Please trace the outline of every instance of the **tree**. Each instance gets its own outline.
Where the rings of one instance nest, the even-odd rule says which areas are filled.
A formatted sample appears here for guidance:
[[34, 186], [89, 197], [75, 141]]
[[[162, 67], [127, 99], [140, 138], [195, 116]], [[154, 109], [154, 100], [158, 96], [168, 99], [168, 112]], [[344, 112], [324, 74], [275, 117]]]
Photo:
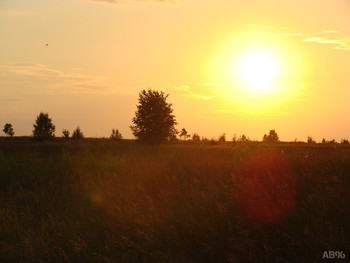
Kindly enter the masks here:
[[279, 140], [279, 138], [275, 130], [270, 130], [269, 134], [267, 136], [266, 133], [263, 137], [263, 141], [268, 142], [278, 142]]
[[181, 137], [185, 140], [188, 138], [190, 138], [190, 136], [185, 128], [183, 128], [180, 133], [179, 135], [181, 139]]
[[12, 137], [14, 134], [14, 130], [12, 124], [8, 123], [6, 123], [3, 130], [4, 133]]
[[313, 136], [308, 136], [307, 139], [307, 143], [316, 143], [316, 141], [311, 137]]
[[345, 139], [341, 139], [341, 143], [344, 144], [349, 144], [349, 140]]
[[243, 135], [240, 136], [238, 140], [240, 142], [246, 142], [250, 141], [249, 137], [248, 137], [243, 134]]
[[70, 134], [69, 130], [65, 129], [62, 130], [63, 138], [68, 139], [70, 135]]
[[42, 111], [37, 117], [37, 118], [34, 125], [33, 123], [34, 130], [33, 131], [33, 136], [38, 140], [44, 140], [53, 139], [55, 136], [54, 131], [55, 133], [55, 127], [52, 122], [52, 120], [53, 119], [49, 118], [48, 113], [43, 113]]
[[84, 137], [83, 133], [80, 128], [79, 126], [73, 131], [72, 138], [75, 139], [83, 139]]
[[195, 141], [200, 141], [200, 136], [196, 133], [195, 132], [192, 136], [192, 140]]
[[226, 137], [224, 132], [221, 136], [220, 135], [218, 141], [221, 142], [226, 142]]
[[122, 135], [119, 131], [118, 129], [112, 129], [112, 132], [110, 136], [110, 139], [115, 140], [117, 140], [118, 141], [123, 139]]
[[139, 94], [139, 103], [137, 106], [137, 110], [132, 120], [133, 124], [130, 128], [133, 134], [138, 140], [142, 142], [155, 143], [159, 143], [171, 140], [172, 138], [176, 137], [177, 131], [175, 127], [177, 123], [173, 114], [172, 104], [167, 103], [166, 99], [167, 99], [169, 95], [166, 95], [162, 92], [157, 91], [149, 89], [150, 90], [142, 90]]

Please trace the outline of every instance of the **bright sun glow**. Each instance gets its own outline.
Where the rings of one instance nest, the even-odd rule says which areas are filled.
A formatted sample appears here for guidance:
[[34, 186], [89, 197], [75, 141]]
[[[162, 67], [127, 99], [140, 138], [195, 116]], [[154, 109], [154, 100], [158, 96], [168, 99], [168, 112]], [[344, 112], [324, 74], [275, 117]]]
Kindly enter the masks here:
[[238, 61], [236, 68], [236, 74], [241, 82], [252, 92], [257, 93], [271, 93], [275, 88], [276, 82], [281, 76], [281, 64], [275, 54], [264, 50], [251, 50], [253, 51], [248, 51], [242, 55]]

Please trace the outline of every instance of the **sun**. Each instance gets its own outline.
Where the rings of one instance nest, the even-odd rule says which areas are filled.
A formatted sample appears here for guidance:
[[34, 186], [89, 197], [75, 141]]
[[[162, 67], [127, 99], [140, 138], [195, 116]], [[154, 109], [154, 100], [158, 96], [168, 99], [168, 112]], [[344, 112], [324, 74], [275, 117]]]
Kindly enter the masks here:
[[234, 77], [238, 79], [241, 84], [246, 89], [254, 93], [272, 93], [276, 88], [277, 83], [280, 78], [282, 74], [282, 64], [278, 56], [273, 52], [268, 50], [260, 49], [252, 49], [244, 52], [238, 59], [236, 64], [235, 69]]

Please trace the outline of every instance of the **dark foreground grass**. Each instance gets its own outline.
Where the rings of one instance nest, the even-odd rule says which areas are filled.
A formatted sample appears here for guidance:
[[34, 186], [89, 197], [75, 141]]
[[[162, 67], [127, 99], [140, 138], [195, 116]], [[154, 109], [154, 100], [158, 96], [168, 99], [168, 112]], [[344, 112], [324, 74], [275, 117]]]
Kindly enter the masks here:
[[321, 262], [324, 251], [343, 251], [347, 257], [344, 262], [350, 257], [350, 147], [329, 147], [283, 144], [271, 146], [261, 144], [181, 145], [148, 146], [129, 143], [118, 144], [100, 140], [81, 143], [42, 143], [24, 142], [12, 144], [8, 142], [0, 145], [0, 262]]

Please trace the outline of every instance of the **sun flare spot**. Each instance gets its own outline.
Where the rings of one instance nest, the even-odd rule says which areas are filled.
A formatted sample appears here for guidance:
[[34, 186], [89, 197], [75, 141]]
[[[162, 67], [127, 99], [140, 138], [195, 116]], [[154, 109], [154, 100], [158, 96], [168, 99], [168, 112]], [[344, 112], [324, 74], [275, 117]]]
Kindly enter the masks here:
[[236, 75], [245, 88], [254, 93], [272, 93], [276, 86], [278, 80], [281, 76], [282, 68], [282, 64], [274, 53], [264, 50], [251, 50], [242, 54], [238, 61], [235, 71], [236, 71]]

